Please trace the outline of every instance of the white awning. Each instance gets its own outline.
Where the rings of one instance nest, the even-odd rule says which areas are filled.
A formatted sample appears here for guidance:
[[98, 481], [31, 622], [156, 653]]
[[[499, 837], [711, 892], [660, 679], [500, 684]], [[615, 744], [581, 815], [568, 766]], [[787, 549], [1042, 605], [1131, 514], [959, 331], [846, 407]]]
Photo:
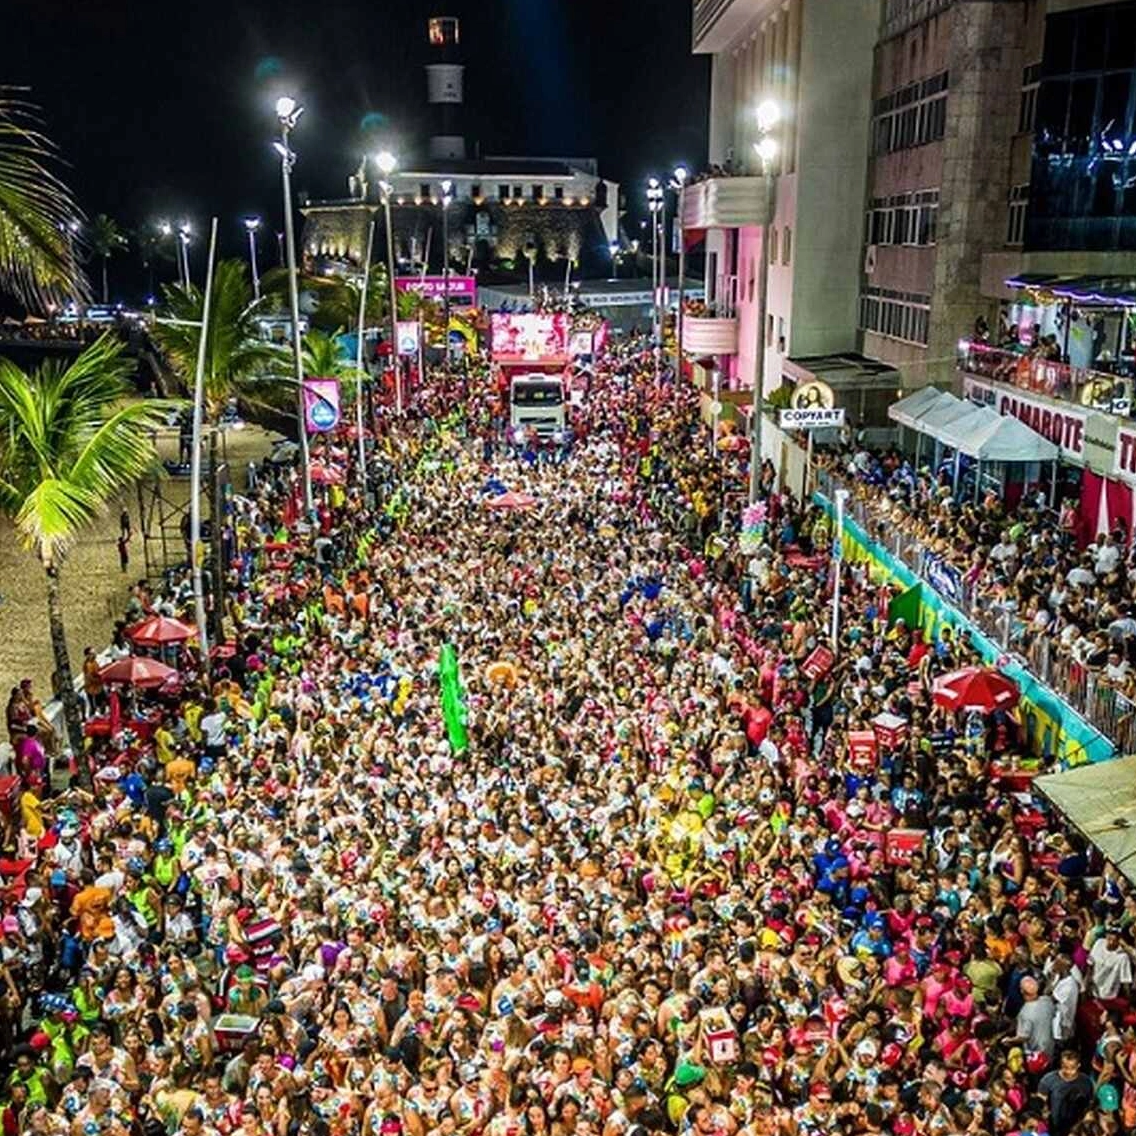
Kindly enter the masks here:
[[995, 415], [991, 408], [984, 408], [994, 416], [994, 421], [960, 447], [964, 452], [983, 461], [994, 462], [1052, 462], [1060, 456], [1058, 447], [1015, 417]]
[[944, 444], [969, 456], [976, 456], [973, 441], [994, 427], [999, 417], [996, 412], [989, 408], [963, 402], [964, 412], [955, 414], [939, 428], [935, 430], [933, 436]]
[[1045, 795], [1077, 830], [1098, 848], [1104, 857], [1131, 881], [1136, 884], [1136, 755], [1085, 765], [1064, 772], [1035, 778], [1033, 787]]
[[927, 386], [889, 405], [887, 411], [889, 418], [906, 427], [918, 430], [920, 417], [945, 398], [949, 399], [954, 397], [931, 386]]

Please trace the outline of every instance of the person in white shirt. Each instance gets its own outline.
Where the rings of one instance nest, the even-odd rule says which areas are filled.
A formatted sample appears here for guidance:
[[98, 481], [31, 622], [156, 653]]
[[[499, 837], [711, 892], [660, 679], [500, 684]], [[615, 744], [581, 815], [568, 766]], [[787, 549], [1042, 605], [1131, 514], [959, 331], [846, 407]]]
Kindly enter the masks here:
[[1096, 547], [1094, 558], [1094, 572], [1098, 577], [1107, 575], [1115, 570], [1121, 561], [1121, 552], [1111, 534], [1106, 534]]
[[1049, 969], [1049, 976], [1052, 983], [1052, 993], [1055, 1009], [1053, 1028], [1053, 1036], [1057, 1042], [1069, 1041], [1074, 1038], [1078, 1003], [1083, 983], [1081, 974], [1068, 955], [1058, 955], [1053, 959]]
[[1089, 953], [1090, 971], [1090, 989], [1097, 999], [1106, 1001], [1117, 997], [1123, 987], [1129, 986], [1133, 980], [1133, 972], [1130, 948], [1120, 941], [1120, 927], [1110, 924], [1103, 936], [1099, 937], [1093, 945]]

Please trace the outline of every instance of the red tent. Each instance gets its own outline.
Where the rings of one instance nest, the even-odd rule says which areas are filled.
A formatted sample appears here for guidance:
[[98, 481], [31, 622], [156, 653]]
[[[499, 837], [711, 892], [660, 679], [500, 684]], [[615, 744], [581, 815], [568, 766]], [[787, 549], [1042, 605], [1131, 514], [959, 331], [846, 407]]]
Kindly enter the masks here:
[[935, 704], [949, 710], [979, 711], [985, 713], [1013, 708], [1019, 700], [1019, 690], [1014, 682], [995, 670], [981, 667], [967, 667], [943, 676], [935, 680], [932, 693]]

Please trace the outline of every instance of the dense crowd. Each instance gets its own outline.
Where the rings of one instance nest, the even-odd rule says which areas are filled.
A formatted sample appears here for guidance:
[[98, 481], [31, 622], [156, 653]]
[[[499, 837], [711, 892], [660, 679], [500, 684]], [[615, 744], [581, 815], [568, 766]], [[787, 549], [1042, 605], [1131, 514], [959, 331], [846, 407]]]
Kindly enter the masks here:
[[[932, 679], [974, 659], [966, 639], [887, 620], [890, 592], [847, 567], [836, 655], [828, 660], [830, 520], [818, 507], [769, 490], [751, 555], [718, 532], [723, 463], [709, 459], [693, 393], [630, 348], [610, 353], [589, 380], [565, 461], [508, 442], [501, 385], [483, 364], [431, 378], [402, 418], [381, 411], [367, 469], [373, 502], [359, 494], [351, 442], [316, 447], [346, 478], [322, 489], [313, 525], [296, 523], [296, 475], [271, 471], [234, 504], [229, 651], [175, 693], [157, 693], [150, 741], [126, 729], [92, 742], [95, 790], [52, 793], [28, 776], [10, 854], [0, 949], [0, 1047], [8, 1064], [0, 1119], [6, 1136], [575, 1136], [1048, 1133], [1087, 1136], [1136, 1129], [1136, 1040], [1128, 1014], [1136, 904], [1122, 879], [990, 772], [1019, 742], [1010, 716], [961, 720], [932, 703]], [[167, 590], [136, 589], [132, 611], [189, 612], [188, 586], [174, 579]], [[464, 717], [443, 706], [443, 655], [456, 655]], [[504, 488], [535, 499], [515, 512], [489, 506]]]
[[1035, 652], [1044, 639], [1049, 655], [1072, 665], [1064, 672], [1073, 683], [1091, 674], [1097, 683], [1136, 700], [1136, 550], [1123, 523], [1089, 541], [1079, 529], [1075, 501], [1068, 500], [1051, 510], [1043, 492], [1027, 492], [1015, 508], [1008, 509], [996, 493], [988, 491], [978, 501], [952, 494], [950, 471], [917, 470], [896, 451], [876, 455], [863, 448], [844, 460], [828, 459], [828, 465], [854, 481], [882, 531], [911, 534], [953, 570], [968, 609], [981, 613], [989, 626], [1017, 651]]

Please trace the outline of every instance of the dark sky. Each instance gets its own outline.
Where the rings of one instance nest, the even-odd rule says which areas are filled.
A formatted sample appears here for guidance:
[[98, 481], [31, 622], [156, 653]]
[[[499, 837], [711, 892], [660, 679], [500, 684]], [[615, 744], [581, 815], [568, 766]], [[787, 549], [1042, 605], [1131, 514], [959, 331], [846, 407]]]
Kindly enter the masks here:
[[165, 217], [189, 216], [200, 230], [214, 211], [219, 216], [224, 252], [242, 252], [241, 215], [258, 212], [279, 228], [279, 167], [272, 150], [274, 99], [286, 88], [307, 108], [293, 141], [298, 151], [295, 186], [316, 196], [341, 196], [362, 152], [374, 152], [386, 131], [405, 155], [424, 143], [429, 127], [423, 72], [426, 16], [461, 11], [468, 131], [486, 153], [596, 156], [603, 174], [623, 183], [637, 211], [646, 175], [705, 159], [709, 61], [690, 55], [691, 0], [259, 0], [152, 0], [8, 0], [4, 22], [4, 83], [28, 86], [70, 168], [66, 174], [87, 214], [105, 212], [131, 228]]

